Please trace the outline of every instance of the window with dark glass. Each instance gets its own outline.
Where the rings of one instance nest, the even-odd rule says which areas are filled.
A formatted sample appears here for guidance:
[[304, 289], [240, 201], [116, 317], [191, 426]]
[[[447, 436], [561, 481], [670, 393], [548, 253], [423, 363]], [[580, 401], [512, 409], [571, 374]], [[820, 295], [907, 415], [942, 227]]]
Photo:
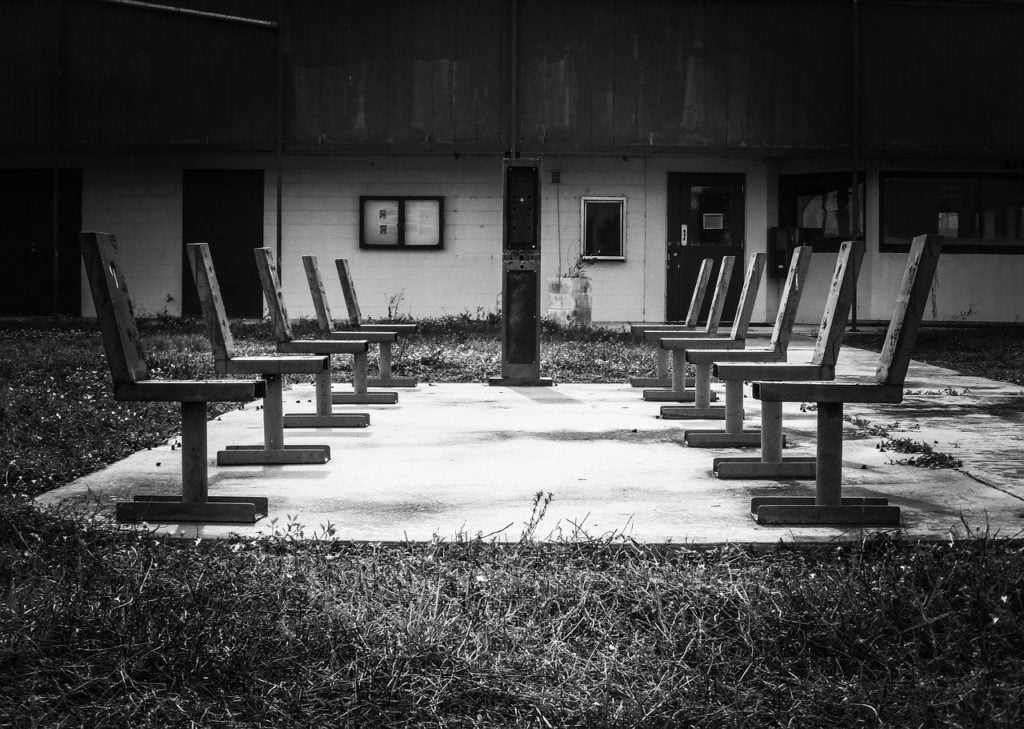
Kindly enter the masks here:
[[365, 197], [360, 197], [360, 247], [378, 249], [442, 249], [444, 242], [443, 197]]
[[625, 240], [625, 198], [582, 198], [581, 224], [583, 258], [623, 260], [625, 256], [624, 244]]
[[944, 252], [1024, 252], [1024, 176], [1013, 175], [940, 174], [932, 173], [883, 173], [881, 180], [881, 251], [905, 251], [914, 236], [922, 234], [939, 234], [956, 240], [944, 248]]
[[859, 175], [856, 200], [854, 194], [852, 172], [846, 172], [780, 175], [779, 180], [779, 226], [793, 230], [793, 238], [803, 245], [811, 245], [819, 249], [827, 249], [845, 240], [859, 239], [864, 237], [864, 174]]

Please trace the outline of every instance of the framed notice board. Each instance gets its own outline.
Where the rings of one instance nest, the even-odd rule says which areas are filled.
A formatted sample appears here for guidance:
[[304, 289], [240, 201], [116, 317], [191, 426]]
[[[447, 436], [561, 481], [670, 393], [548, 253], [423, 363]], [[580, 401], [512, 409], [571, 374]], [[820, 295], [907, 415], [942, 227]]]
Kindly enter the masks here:
[[381, 197], [362, 196], [360, 200], [360, 248], [388, 250], [443, 250], [444, 238], [444, 197], [411, 196]]

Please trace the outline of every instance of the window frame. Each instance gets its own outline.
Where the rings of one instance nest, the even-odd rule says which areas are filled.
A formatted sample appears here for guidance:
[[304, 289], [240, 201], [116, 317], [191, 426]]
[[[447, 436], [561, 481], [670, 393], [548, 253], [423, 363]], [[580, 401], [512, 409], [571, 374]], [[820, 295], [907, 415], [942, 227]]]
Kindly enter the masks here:
[[[383, 195], [367, 195], [359, 197], [359, 248], [369, 250], [396, 250], [405, 252], [443, 250], [444, 246], [444, 196], [405, 196]], [[406, 240], [406, 202], [432, 201], [438, 203], [437, 242], [429, 244], [409, 244]], [[369, 203], [394, 203], [398, 209], [398, 235], [395, 243], [379, 243], [366, 240], [367, 211]]]
[[[626, 258], [626, 232], [627, 198], [623, 196], [599, 196], [587, 195], [580, 198], [580, 243], [581, 259], [588, 261], [611, 261], [624, 262]], [[620, 211], [619, 230], [619, 248], [620, 254], [616, 256], [592, 255], [588, 254], [587, 241], [588, 226], [587, 221], [587, 215], [588, 203], [617, 203]]]
[[[1017, 180], [1024, 183], [1024, 174], [1001, 172], [957, 172], [922, 170], [909, 171], [899, 170], [884, 170], [879, 173], [878, 199], [879, 203], [878, 224], [879, 251], [883, 253], [893, 252], [897, 253], [910, 251], [910, 243], [886, 243], [886, 181], [893, 179], [917, 178], [922, 179], [966, 179], [980, 182], [985, 179], [996, 180]], [[1024, 254], [1024, 237], [1019, 239], [1011, 238], [947, 238], [950, 242], [943, 245], [943, 254], [991, 254], [1020, 255]], [[980, 199], [980, 191], [976, 194], [975, 205]]]

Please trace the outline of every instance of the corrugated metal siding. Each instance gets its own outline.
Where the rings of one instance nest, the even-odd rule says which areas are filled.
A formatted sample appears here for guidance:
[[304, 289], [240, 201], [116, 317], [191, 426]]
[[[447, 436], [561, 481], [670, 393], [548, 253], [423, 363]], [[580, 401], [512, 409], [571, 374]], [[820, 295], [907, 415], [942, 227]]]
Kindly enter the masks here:
[[0, 106], [0, 150], [35, 153], [44, 153], [51, 150], [53, 142], [55, 110], [54, 98], [55, 78], [55, 52], [57, 41], [57, 0], [42, 2], [19, 2], [15, 0], [4, 0], [0, 5], [3, 20], [0, 24], [0, 98], [5, 100]]

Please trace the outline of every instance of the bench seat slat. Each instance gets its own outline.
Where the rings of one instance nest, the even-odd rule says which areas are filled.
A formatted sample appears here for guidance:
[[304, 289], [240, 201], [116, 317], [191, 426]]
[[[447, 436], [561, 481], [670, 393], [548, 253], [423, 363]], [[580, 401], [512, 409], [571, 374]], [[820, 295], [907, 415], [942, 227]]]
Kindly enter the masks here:
[[783, 382], [753, 382], [753, 397], [765, 401], [791, 402], [808, 401], [819, 403], [900, 403], [903, 398], [903, 386], [875, 383], [798, 382], [781, 381]]
[[407, 335], [417, 332], [419, 324], [413, 323], [375, 323], [371, 324], [361, 323], [358, 328], [352, 331], [359, 332], [371, 332], [375, 331], [388, 332], [393, 332], [401, 336]]
[[317, 374], [329, 368], [329, 362], [327, 356], [303, 355], [282, 356], [272, 355], [270, 356], [256, 356], [232, 357], [229, 361], [217, 361], [217, 371], [226, 374], [276, 375], [295, 374]]
[[265, 396], [265, 383], [257, 380], [228, 380], [145, 380], [132, 383], [128, 382], [116, 383], [114, 387], [115, 399], [121, 401], [187, 402], [248, 402]]
[[799, 363], [751, 363], [749, 364], [725, 364], [714, 367], [714, 375], [722, 380], [740, 380], [744, 381], [765, 380], [831, 380], [834, 376], [834, 368], [830, 366]]
[[708, 332], [700, 330], [694, 331], [683, 329], [673, 330], [669, 328], [664, 330], [650, 330], [643, 333], [644, 341], [656, 343], [666, 339], [680, 338], [684, 337], [688, 339], [696, 339], [719, 338], [723, 336], [720, 332]]
[[745, 362], [749, 363], [768, 362], [777, 362], [785, 360], [786, 354], [773, 348], [747, 348], [740, 350], [724, 351], [695, 349], [686, 351], [686, 362], [693, 364], [711, 364], [723, 362]]
[[278, 341], [277, 346], [277, 352], [295, 354], [321, 354], [325, 355], [336, 354], [359, 354], [367, 352], [369, 346], [366, 339], [349, 341], [337, 340], [302, 340]]
[[328, 332], [320, 332], [319, 335], [323, 340], [342, 341], [352, 341], [365, 340], [371, 343], [388, 343], [395, 342], [398, 337], [397, 333], [392, 331], [332, 331]]
[[745, 339], [717, 338], [701, 339], [679, 338], [661, 339], [660, 343], [661, 349], [677, 351], [680, 350], [703, 349], [721, 349], [725, 350], [734, 349], [742, 349], [745, 343]]

